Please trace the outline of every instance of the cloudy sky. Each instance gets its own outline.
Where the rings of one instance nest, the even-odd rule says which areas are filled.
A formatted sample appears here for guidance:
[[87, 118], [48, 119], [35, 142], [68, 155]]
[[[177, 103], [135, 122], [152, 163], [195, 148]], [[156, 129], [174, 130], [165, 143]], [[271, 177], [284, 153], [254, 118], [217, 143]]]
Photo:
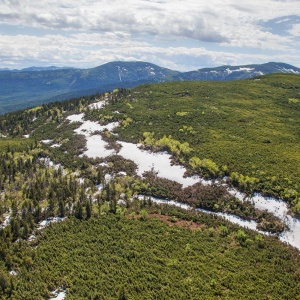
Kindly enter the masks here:
[[235, 65], [276, 61], [288, 63], [300, 67], [300, 7], [299, 0], [152, 0], [20, 0], [0, 0], [0, 68], [22, 68], [32, 66], [68, 66], [84, 68], [94, 67], [114, 60], [134, 60], [147, 61], [169, 68], [183, 71], [228, 64]]

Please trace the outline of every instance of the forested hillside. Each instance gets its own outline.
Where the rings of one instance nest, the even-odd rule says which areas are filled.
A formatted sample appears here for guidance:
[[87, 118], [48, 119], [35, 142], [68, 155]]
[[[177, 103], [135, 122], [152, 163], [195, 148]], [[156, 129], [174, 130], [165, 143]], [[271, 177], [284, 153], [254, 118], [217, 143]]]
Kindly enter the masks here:
[[[0, 185], [1, 189], [0, 268], [0, 294], [3, 299], [49, 299], [52, 291], [59, 289], [69, 299], [267, 299], [297, 299], [299, 295], [299, 252], [297, 236], [284, 243], [278, 240], [290, 232], [293, 236], [295, 228], [290, 228], [284, 216], [258, 208], [251, 197], [256, 193], [283, 199], [294, 216], [300, 213], [299, 190], [300, 181], [299, 156], [300, 89], [299, 76], [275, 74], [243, 81], [225, 82], [186, 82], [147, 84], [131, 89], [117, 89], [112, 92], [39, 106], [0, 117]], [[230, 217], [243, 226], [235, 225], [224, 218]], [[243, 199], [239, 198], [236, 188], [242, 193]], [[298, 220], [289, 216], [296, 225]]]

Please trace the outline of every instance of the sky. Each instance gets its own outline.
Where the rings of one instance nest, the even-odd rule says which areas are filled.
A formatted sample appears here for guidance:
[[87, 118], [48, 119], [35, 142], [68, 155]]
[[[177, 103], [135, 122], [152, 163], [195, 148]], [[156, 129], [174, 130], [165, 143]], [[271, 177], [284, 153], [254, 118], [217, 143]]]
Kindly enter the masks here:
[[300, 68], [300, 0], [139, 0], [7, 0], [0, 0], [0, 68], [19, 69], [32, 66], [48, 66], [88, 68], [95, 67], [111, 61], [145, 61], [175, 70], [184, 71], [194, 70], [205, 67], [212, 67], [224, 65], [241, 65], [273, 61], [288, 63]]

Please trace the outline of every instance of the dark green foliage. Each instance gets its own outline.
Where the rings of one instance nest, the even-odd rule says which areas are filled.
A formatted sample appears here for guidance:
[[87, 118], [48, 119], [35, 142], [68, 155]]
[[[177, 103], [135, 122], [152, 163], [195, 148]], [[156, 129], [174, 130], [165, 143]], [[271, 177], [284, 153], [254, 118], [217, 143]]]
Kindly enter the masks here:
[[[144, 220], [123, 218], [117, 221], [112, 214], [98, 219], [92, 219], [82, 222], [72, 219], [47, 229], [41, 237], [36, 248], [32, 254], [32, 267], [19, 266], [18, 283], [12, 293], [15, 299], [38, 299], [46, 296], [47, 291], [63, 286], [67, 288], [67, 299], [118, 299], [187, 299], [187, 294], [190, 299], [213, 299], [217, 297], [232, 299], [265, 299], [269, 297], [273, 299], [295, 299], [299, 293], [299, 255], [272, 238], [264, 239], [262, 249], [251, 231], [242, 232], [227, 224], [230, 231], [224, 235], [224, 230], [211, 236], [205, 224], [202, 230], [193, 231], [175, 226], [171, 227], [163, 222], [150, 218]], [[4, 278], [3, 285], [8, 285]], [[198, 220], [201, 224], [201, 216]]]

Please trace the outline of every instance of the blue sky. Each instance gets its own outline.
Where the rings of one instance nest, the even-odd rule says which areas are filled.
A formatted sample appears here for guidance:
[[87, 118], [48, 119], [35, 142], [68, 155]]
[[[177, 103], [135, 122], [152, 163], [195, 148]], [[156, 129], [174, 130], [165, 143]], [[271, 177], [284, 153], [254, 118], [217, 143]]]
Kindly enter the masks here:
[[184, 71], [223, 65], [236, 65], [268, 62], [273, 61], [289, 63], [300, 68], [300, 7], [299, 0], [234, 0], [126, 0], [18, 0], [0, 0], [0, 68], [23, 68], [31, 66], [66, 66], [86, 68], [94, 67], [114, 60], [137, 61], [135, 60], [147, 61], [169, 68]]

